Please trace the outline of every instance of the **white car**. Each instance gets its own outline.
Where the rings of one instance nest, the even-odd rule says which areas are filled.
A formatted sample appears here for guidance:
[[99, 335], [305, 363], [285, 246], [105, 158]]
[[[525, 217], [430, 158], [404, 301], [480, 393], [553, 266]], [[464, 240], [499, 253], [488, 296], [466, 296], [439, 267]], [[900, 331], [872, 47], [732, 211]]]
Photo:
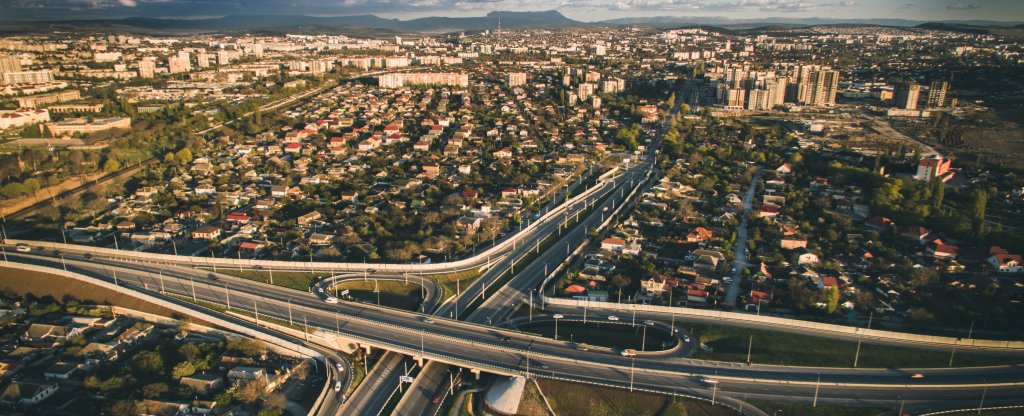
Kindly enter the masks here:
[[555, 314], [551, 317], [554, 319], [563, 319], [564, 317], [564, 315], [560, 314]]
[[344, 372], [344, 368], [341, 363], [336, 363], [336, 367], [339, 372]]
[[608, 316], [608, 320], [611, 321], [619, 321], [619, 318], [616, 316]]
[[340, 392], [342, 387], [342, 383], [339, 381], [335, 383], [334, 388], [335, 392]]
[[339, 303], [338, 302], [338, 298], [334, 297], [327, 297], [325, 300], [326, 303], [335, 304]]
[[32, 248], [25, 244], [18, 244], [16, 247], [16, 251], [19, 252], [30, 252]]

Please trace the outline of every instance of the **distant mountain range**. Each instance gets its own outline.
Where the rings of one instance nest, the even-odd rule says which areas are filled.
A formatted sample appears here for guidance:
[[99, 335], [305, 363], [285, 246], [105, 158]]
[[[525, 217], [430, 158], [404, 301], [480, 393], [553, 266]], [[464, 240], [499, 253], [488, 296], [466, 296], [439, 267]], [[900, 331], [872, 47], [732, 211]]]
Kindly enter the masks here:
[[140, 17], [112, 19], [45, 21], [0, 24], [0, 32], [26, 32], [58, 30], [119, 31], [141, 33], [267, 32], [352, 33], [377, 33], [382, 34], [418, 32], [435, 33], [473, 31], [501, 28], [551, 28], [631, 25], [664, 28], [695, 26], [716, 26], [738, 31], [754, 29], [775, 30], [815, 25], [858, 24], [904, 27], [917, 27], [973, 33], [989, 33], [1008, 30], [1016, 32], [1024, 28], [1024, 24], [1015, 22], [977, 21], [959, 21], [929, 22], [898, 19], [767, 18], [763, 19], [733, 19], [721, 17], [639, 17], [615, 19], [596, 22], [582, 22], [567, 18], [556, 10], [535, 12], [496, 11], [480, 17], [426, 17], [408, 20], [386, 19], [371, 14], [346, 16], [322, 17], [299, 15], [237, 15], [204, 19], [167, 19]]

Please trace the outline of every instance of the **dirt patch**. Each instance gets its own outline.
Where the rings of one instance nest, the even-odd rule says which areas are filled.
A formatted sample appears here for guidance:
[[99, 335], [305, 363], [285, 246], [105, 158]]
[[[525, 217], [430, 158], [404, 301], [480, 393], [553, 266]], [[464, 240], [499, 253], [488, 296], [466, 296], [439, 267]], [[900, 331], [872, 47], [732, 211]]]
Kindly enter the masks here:
[[100, 287], [77, 280], [49, 274], [10, 268], [0, 267], [0, 290], [6, 293], [12, 293], [27, 299], [38, 298], [50, 298], [62, 302], [71, 298], [84, 304], [113, 305], [148, 313], [184, 320], [208, 326], [215, 326], [204, 321], [189, 317], [184, 317], [177, 313], [166, 308]]

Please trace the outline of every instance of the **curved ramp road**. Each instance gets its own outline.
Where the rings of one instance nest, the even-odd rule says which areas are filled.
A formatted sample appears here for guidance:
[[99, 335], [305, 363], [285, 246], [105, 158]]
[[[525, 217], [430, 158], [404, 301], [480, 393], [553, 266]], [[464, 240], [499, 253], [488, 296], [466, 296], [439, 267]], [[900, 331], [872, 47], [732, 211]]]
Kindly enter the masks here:
[[[536, 376], [645, 390], [700, 395], [712, 393], [702, 379], [711, 378], [720, 382], [715, 393], [760, 393], [809, 398], [816, 389], [824, 399], [854, 398], [865, 403], [888, 403], [900, 396], [907, 400], [937, 400], [944, 403], [976, 402], [983, 389], [992, 403], [1021, 401], [1024, 396], [1024, 373], [1019, 366], [913, 370], [891, 369], [852, 369], [752, 366], [681, 359], [628, 358], [609, 352], [596, 351], [580, 352], [568, 343], [499, 328], [435, 317], [426, 320], [426, 315], [355, 303], [326, 304], [315, 295], [235, 278], [207, 279], [208, 273], [180, 267], [169, 267], [158, 274], [149, 270], [149, 265], [127, 264], [103, 265], [77, 260], [60, 261], [29, 254], [7, 254], [11, 260], [59, 268], [66, 266], [69, 271], [111, 282], [116, 272], [119, 285], [139, 291], [164, 291], [169, 294], [223, 305], [285, 320], [292, 314], [297, 321], [299, 316], [312, 327], [327, 333], [336, 332], [353, 342], [448, 364], [499, 374]], [[915, 373], [923, 374], [924, 378], [910, 378]], [[536, 367], [538, 360], [544, 367]]]

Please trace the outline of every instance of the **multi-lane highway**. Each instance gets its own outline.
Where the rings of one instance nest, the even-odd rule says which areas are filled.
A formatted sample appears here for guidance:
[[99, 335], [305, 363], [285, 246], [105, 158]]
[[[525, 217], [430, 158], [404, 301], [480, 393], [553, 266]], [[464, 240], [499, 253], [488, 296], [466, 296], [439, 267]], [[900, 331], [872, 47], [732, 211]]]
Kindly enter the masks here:
[[[531, 367], [529, 375], [638, 389], [647, 389], [705, 396], [712, 393], [702, 377], [719, 381], [715, 394], [766, 394], [808, 398], [817, 390], [823, 401], [856, 399], [866, 403], [882, 404], [891, 402], [898, 395], [907, 400], [938, 400], [947, 403], [975, 402], [984, 388], [992, 404], [1019, 401], [1024, 395], [1024, 374], [1018, 366], [958, 369], [901, 370], [897, 369], [855, 369], [754, 366], [676, 359], [635, 357], [630, 359], [608, 351], [578, 351], [568, 343], [488, 326], [355, 303], [326, 304], [315, 295], [225, 276], [210, 280], [207, 272], [172, 266], [158, 272], [146, 264], [98, 263], [81, 259], [64, 259], [68, 270], [112, 282], [116, 271], [119, 285], [139, 290], [161, 291], [185, 298], [193, 298], [250, 311], [257, 309], [261, 315], [287, 320], [292, 315], [323, 331], [335, 331], [357, 342], [402, 353], [492, 373], [526, 375], [529, 360], [545, 362], [546, 368]], [[36, 254], [8, 253], [10, 260], [62, 268], [61, 260]], [[911, 378], [912, 374], [921, 374], [923, 378]]]

